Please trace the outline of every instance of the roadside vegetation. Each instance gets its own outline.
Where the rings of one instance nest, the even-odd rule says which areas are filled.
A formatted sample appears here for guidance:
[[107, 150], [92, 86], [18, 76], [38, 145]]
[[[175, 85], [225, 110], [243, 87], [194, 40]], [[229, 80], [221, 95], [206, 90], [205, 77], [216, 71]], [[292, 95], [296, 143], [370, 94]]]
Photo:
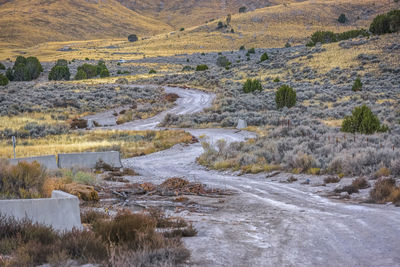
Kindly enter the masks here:
[[[143, 213], [135, 214], [128, 211], [121, 211], [115, 217], [103, 216], [91, 216], [90, 229], [86, 230], [73, 230], [72, 232], [60, 233], [49, 227], [31, 223], [30, 221], [17, 221], [0, 216], [0, 253], [7, 256], [1, 258], [0, 263], [6, 266], [36, 266], [44, 264], [59, 265], [64, 265], [72, 261], [76, 264], [98, 264], [104, 266], [125, 266], [133, 262], [139, 266], [170, 266], [180, 264], [189, 258], [190, 254], [183, 244], [179, 236], [168, 237], [156, 231], [159, 221], [151, 215]], [[84, 219], [89, 217], [83, 215]]]
[[[23, 157], [62, 153], [85, 152], [108, 151], [112, 150], [120, 152], [122, 157], [127, 158], [151, 153], [170, 148], [174, 145], [180, 143], [191, 143], [195, 141], [191, 135], [181, 130], [151, 131], [125, 131], [111, 130], [107, 131], [99, 130], [98, 131], [82, 132], [70, 132], [66, 134], [49, 135], [44, 137], [33, 138], [29, 136], [20, 138], [17, 138], [17, 157]], [[5, 139], [0, 139], [0, 158], [11, 158], [13, 154], [12, 144], [10, 144], [10, 138]]]

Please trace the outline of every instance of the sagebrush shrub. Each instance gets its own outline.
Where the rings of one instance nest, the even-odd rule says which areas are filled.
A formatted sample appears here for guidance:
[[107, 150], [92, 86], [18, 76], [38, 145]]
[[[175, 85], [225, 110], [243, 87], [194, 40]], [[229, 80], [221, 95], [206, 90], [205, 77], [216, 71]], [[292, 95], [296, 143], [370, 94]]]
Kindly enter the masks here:
[[294, 106], [295, 106], [297, 99], [296, 93], [294, 89], [291, 87], [287, 85], [282, 85], [277, 91], [275, 96], [275, 100], [277, 108], [280, 109], [284, 107], [290, 108]]
[[244, 93], [248, 93], [256, 91], [262, 91], [262, 88], [261, 81], [257, 79], [247, 79], [243, 86], [243, 91]]
[[396, 186], [396, 180], [393, 178], [380, 178], [375, 184], [373, 188], [370, 192], [370, 197], [373, 202], [383, 204], [387, 202], [392, 202], [396, 204], [400, 204], [400, 187]]
[[219, 56], [217, 59], [217, 63], [216, 61], [217, 66], [225, 68], [228, 68], [231, 64], [231, 63], [227, 58], [226, 56]]
[[35, 162], [31, 163], [21, 162], [14, 166], [8, 164], [4, 162], [0, 162], [0, 196], [3, 198], [38, 198], [42, 196], [44, 183], [47, 178], [47, 174], [42, 168], [39, 163]]
[[387, 126], [381, 124], [379, 120], [366, 105], [362, 105], [362, 106], [354, 108], [351, 116], [348, 116], [343, 120], [341, 130], [342, 132], [357, 133], [368, 134], [372, 134], [376, 132], [385, 132], [388, 130]]

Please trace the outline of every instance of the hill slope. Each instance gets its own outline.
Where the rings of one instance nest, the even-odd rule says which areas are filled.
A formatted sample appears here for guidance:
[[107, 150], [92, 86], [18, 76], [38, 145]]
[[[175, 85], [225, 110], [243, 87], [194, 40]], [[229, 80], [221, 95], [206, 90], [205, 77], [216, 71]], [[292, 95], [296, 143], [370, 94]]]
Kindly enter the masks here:
[[170, 25], [176, 29], [183, 27], [190, 27], [200, 25], [211, 19], [216, 19], [225, 15], [238, 13], [239, 7], [246, 7], [247, 11], [283, 3], [287, 3], [303, 1], [306, 0], [222, 0], [171, 0], [167, 1], [159, 0], [116, 0], [123, 5], [133, 10], [150, 17], [154, 18]]
[[24, 0], [14, 0], [8, 1], [2, 0], [0, 8], [0, 42], [26, 46], [42, 42], [53, 41], [83, 40], [116, 37], [125, 37], [129, 34], [134, 33], [147, 36], [170, 30], [169, 26], [163, 23], [139, 14], [123, 6], [115, 0], [103, 0], [99, 1], [95, 0], [32, 0], [28, 1]]

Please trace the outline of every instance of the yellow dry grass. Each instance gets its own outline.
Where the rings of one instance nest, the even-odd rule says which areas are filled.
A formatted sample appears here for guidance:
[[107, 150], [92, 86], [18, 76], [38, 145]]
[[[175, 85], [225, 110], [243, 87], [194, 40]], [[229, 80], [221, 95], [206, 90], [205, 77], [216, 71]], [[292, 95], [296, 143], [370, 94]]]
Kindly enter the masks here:
[[341, 119], [327, 119], [322, 121], [326, 126], [331, 127], [338, 128], [336, 127], [341, 127], [342, 123], [343, 120]]
[[[188, 143], [192, 142], [192, 136], [182, 130], [148, 131], [125, 131], [109, 130], [107, 131], [100, 130], [96, 131], [82, 131], [69, 134], [50, 136], [38, 139], [17, 139], [17, 157], [23, 157], [63, 153], [115, 150], [120, 151], [123, 157], [130, 157], [147, 154], [169, 148], [178, 143]], [[0, 140], [0, 158], [10, 158], [13, 154], [13, 150], [12, 146], [8, 140]]]
[[[346, 49], [341, 48], [338, 43], [324, 44], [325, 51], [316, 54], [310, 60], [305, 57], [296, 59], [290, 62], [301, 62], [321, 73], [325, 73], [330, 70], [337, 67], [342, 69], [359, 67], [359, 61], [356, 57], [360, 54], [373, 55], [377, 56], [380, 62], [385, 62], [390, 65], [396, 65], [396, 63], [400, 62], [400, 53], [388, 53], [385, 51], [387, 44], [397, 43], [400, 37], [400, 34], [396, 33], [396, 34], [383, 35], [379, 37], [379, 39], [372, 40], [361, 46], [356, 46]], [[370, 71], [379, 69], [379, 63], [369, 64], [364, 67]], [[361, 75], [364, 72], [360, 72]]]
[[45, 113], [25, 113], [18, 116], [0, 116], [0, 131], [6, 129], [10, 129], [15, 130], [19, 129], [23, 127], [28, 123], [35, 123], [42, 124], [44, 123], [53, 125], [56, 124], [60, 123], [64, 123], [66, 121], [58, 120], [52, 118], [51, 114]]
[[94, 39], [98, 38], [117, 37], [126, 37], [130, 34], [135, 33], [141, 36], [148, 36], [173, 29], [168, 25], [137, 13], [123, 6], [114, 0], [98, 1], [65, 0], [61, 1], [39, 0], [14, 0], [1, 5], [0, 14], [0, 40], [9, 44], [26, 46], [48, 41]]
[[[132, 43], [123, 38], [115, 38], [101, 39], [86, 41], [50, 42], [39, 44], [33, 47], [22, 46], [15, 47], [12, 42], [0, 38], [0, 59], [13, 58], [22, 53], [37, 56], [43, 61], [53, 61], [59, 58], [74, 59], [72, 58], [83, 59], [87, 57], [94, 59], [118, 60], [122, 58], [127, 59], [139, 59], [145, 57], [168, 56], [188, 53], [237, 50], [241, 45], [249, 47], [282, 47], [288, 40], [293, 44], [305, 43], [307, 38], [314, 32], [318, 30], [328, 30], [339, 32], [362, 27], [367, 28], [376, 14], [382, 13], [394, 8], [400, 8], [400, 3], [387, 4], [386, 1], [364, 0], [335, 0], [314, 0], [297, 3], [283, 4], [255, 10], [251, 12], [233, 15], [229, 29], [233, 28], [236, 33], [228, 33], [223, 30], [216, 30], [219, 19], [200, 26], [188, 28], [183, 31], [166, 32]], [[345, 61], [345, 59], [352, 56], [351, 51], [344, 56], [336, 51], [329, 52], [323, 60], [314, 59], [316, 65], [323, 63], [334, 65], [336, 60]], [[343, 25], [337, 22], [337, 18], [342, 13], [350, 14], [350, 23]], [[65, 45], [77, 50], [66, 52], [56, 51]], [[80, 39], [90, 39], [90, 34], [82, 33]], [[372, 10], [372, 14], [366, 16], [362, 12], [367, 9]], [[221, 17], [220, 21], [225, 21], [225, 17]], [[122, 35], [109, 35], [109, 37]]]

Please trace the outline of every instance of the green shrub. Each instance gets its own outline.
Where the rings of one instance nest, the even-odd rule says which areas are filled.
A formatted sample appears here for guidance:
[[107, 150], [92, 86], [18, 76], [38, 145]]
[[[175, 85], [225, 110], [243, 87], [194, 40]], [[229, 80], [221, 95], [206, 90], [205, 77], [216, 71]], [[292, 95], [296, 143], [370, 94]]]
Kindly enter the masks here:
[[352, 89], [354, 92], [359, 91], [363, 90], [362, 89], [362, 83], [360, 78], [356, 78], [352, 87]]
[[256, 79], [247, 79], [243, 86], [243, 89], [244, 93], [248, 93], [256, 91], [262, 91], [262, 88], [261, 81]]
[[263, 53], [260, 59], [261, 63], [262, 62], [269, 59], [268, 54], [267, 53]]
[[345, 14], [342, 13], [338, 18], [338, 22], [342, 23], [342, 24], [347, 22], [347, 18], [346, 18]]
[[182, 71], [191, 71], [194, 69], [190, 66], [184, 66], [182, 69]]
[[362, 106], [354, 108], [351, 116], [348, 116], [343, 120], [341, 130], [343, 132], [355, 133], [368, 134], [372, 134], [376, 132], [384, 132], [388, 131], [388, 127], [381, 124], [379, 120], [366, 105], [362, 105]]
[[217, 29], [220, 29], [224, 27], [224, 26], [223, 22], [219, 21], [217, 25]]
[[[100, 74], [103, 69], [106, 69], [105, 65], [97, 65], [97, 66], [86, 63], [78, 67], [78, 71], [75, 77], [76, 80], [78, 75], [79, 79], [89, 79], [95, 77]], [[84, 76], [82, 73], [83, 71], [85, 74]], [[79, 76], [78, 74], [79, 72]]]
[[225, 68], [229, 67], [231, 64], [231, 62], [226, 58], [228, 57], [223, 56], [219, 56], [217, 59], [217, 63], [216, 61], [217, 66]]
[[87, 75], [86, 72], [81, 69], [82, 70], [78, 70], [78, 72], [76, 74], [74, 79], [76, 80], [80, 80], [87, 79]]
[[59, 59], [56, 63], [57, 64], [53, 67], [52, 68], [48, 76], [48, 79], [51, 80], [69, 80], [70, 78], [70, 72], [68, 67], [68, 63], [67, 61], [63, 59]]
[[56, 66], [68, 66], [68, 64], [67, 60], [63, 59], [58, 59], [56, 63]]
[[132, 34], [128, 36], [129, 43], [130, 42], [134, 42], [138, 41], [138, 38], [136, 34]]
[[243, 45], [241, 46], [240, 46], [239, 50], [241, 51], [245, 50], [245, 46]]
[[180, 27], [180, 31], [184, 31], [186, 29], [182, 27], [181, 29]]
[[280, 80], [279, 77], [276, 77], [273, 81], [274, 82], [276, 83], [281, 81]]
[[248, 53], [251, 54], [255, 54], [255, 48], [252, 48], [248, 50]]
[[196, 70], [197, 71], [204, 71], [209, 69], [207, 65], [205, 64], [199, 64], [201, 65], [197, 65]]
[[357, 36], [362, 36], [366, 37], [370, 35], [369, 34], [366, 30], [362, 29], [358, 30], [352, 30], [340, 33], [335, 33], [331, 31], [318, 31], [313, 33], [311, 37], [311, 41], [307, 43], [307, 46], [313, 46], [318, 43], [329, 43], [336, 42], [349, 39], [359, 37]]
[[295, 106], [297, 98], [295, 90], [291, 87], [287, 85], [282, 85], [277, 91], [275, 97], [275, 101], [278, 109], [279, 108], [280, 109], [284, 107], [290, 108], [294, 106]]
[[29, 72], [27, 68], [26, 68], [24, 64], [20, 64], [14, 68], [13, 67], [13, 71], [12, 76], [14, 81], [29, 81], [30, 79]]
[[247, 9], [245, 6], [243, 6], [239, 8], [239, 13], [245, 13]]
[[6, 74], [9, 80], [20, 81], [30, 81], [38, 78], [41, 72], [43, 72], [43, 68], [41, 64], [37, 58], [35, 57], [31, 57], [25, 58], [21, 56], [18, 56], [16, 60], [12, 69], [7, 70], [7, 74]]
[[149, 74], [156, 74], [157, 72], [153, 69], [152, 68], [149, 72]]
[[13, 81], [14, 79], [14, 73], [12, 69], [10, 68], [9, 67], [6, 71], [6, 77], [7, 77], [9, 81]]
[[383, 34], [396, 32], [400, 30], [400, 10], [393, 10], [385, 14], [381, 14], [375, 17], [373, 21], [370, 26], [370, 30], [373, 34], [377, 34], [379, 35]]
[[4, 64], [0, 62], [0, 70], [5, 70], [6, 68]]
[[100, 77], [103, 78], [111, 76], [110, 75], [110, 74], [107, 68], [103, 69], [102, 69], [100, 73]]
[[0, 74], [0, 86], [4, 86], [8, 84], [9, 83], [9, 79], [6, 77], [8, 76], [6, 76], [1, 73]]

